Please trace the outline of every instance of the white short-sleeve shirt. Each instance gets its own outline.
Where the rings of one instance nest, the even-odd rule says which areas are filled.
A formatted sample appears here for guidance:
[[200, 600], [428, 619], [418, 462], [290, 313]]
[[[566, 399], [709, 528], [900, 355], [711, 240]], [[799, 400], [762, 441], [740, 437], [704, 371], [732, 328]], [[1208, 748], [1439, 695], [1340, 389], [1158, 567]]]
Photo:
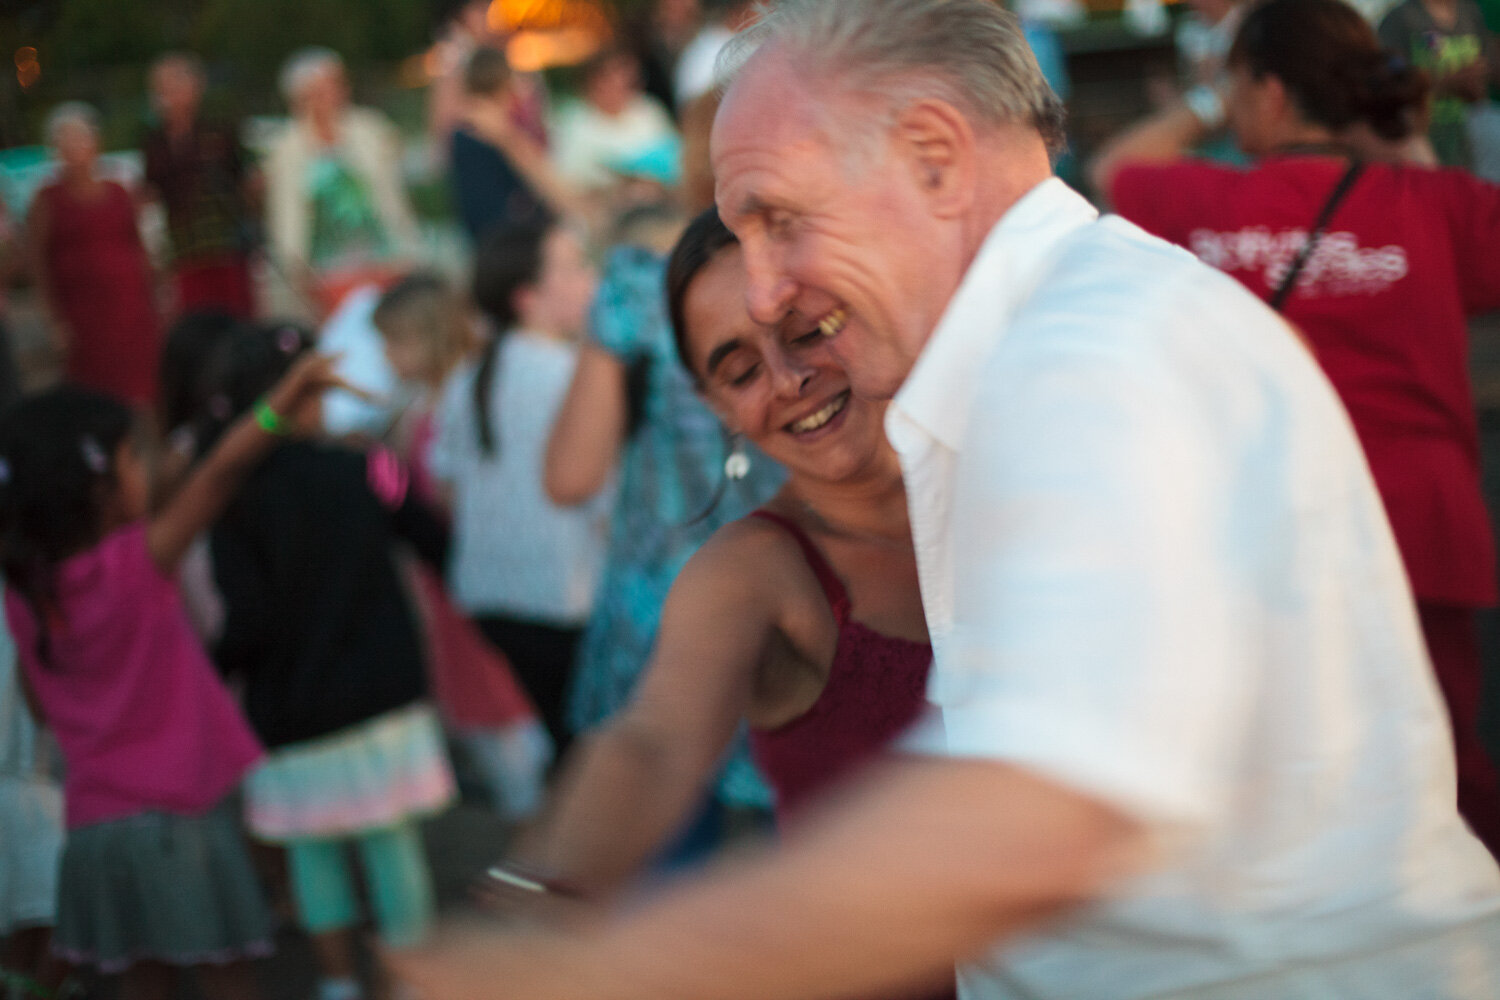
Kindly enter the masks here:
[[544, 493], [544, 465], [548, 437], [570, 386], [578, 355], [576, 345], [517, 329], [503, 339], [488, 394], [494, 450], [488, 456], [481, 450], [474, 399], [477, 367], [471, 364], [456, 371], [445, 385], [438, 408], [430, 466], [435, 477], [452, 485], [454, 496], [453, 550], [450, 557], [449, 584], [456, 603], [472, 615], [509, 617], [557, 627], [581, 627], [587, 620], [603, 571], [613, 484], [582, 505], [566, 508], [554, 504]]
[[1500, 998], [1500, 873], [1457, 815], [1450, 736], [1392, 534], [1348, 418], [1312, 357], [1281, 320], [1234, 281], [1116, 217], [1103, 218], [1058, 180], [1049, 180], [1020, 200], [992, 231], [887, 415], [887, 431], [902, 460], [935, 663], [928, 693], [934, 709], [910, 741], [918, 750], [1003, 760], [1107, 802], [1146, 823], [1159, 847], [1159, 867], [1057, 926], [998, 947], [989, 960], [959, 971], [963, 1000], [1018, 997], [1101, 1000], [1150, 997]]

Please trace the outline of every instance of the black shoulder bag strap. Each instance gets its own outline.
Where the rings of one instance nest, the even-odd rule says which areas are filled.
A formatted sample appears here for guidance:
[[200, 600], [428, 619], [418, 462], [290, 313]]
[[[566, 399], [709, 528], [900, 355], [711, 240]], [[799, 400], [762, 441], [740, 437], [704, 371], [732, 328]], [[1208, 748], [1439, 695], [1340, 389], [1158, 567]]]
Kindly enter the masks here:
[[1363, 162], [1356, 160], [1349, 166], [1323, 206], [1313, 228], [1303, 246], [1292, 262], [1287, 273], [1269, 301], [1271, 309], [1281, 312], [1299, 277], [1315, 250], [1336, 209], [1352, 188], [1365, 167]]

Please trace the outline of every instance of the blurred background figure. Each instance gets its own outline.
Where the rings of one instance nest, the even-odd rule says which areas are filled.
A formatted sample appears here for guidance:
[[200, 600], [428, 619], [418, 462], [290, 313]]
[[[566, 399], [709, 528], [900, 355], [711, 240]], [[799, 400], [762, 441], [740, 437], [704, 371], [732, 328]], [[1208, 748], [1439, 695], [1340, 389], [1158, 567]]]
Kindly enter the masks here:
[[388, 281], [419, 254], [418, 229], [403, 187], [401, 143], [391, 123], [376, 110], [352, 106], [342, 59], [332, 50], [309, 47], [287, 59], [280, 77], [281, 89], [294, 118], [273, 146], [266, 161], [267, 227], [270, 249], [279, 267], [320, 316], [330, 313], [350, 290], [366, 283]]
[[[56, 921], [58, 872], [63, 840], [63, 794], [57, 775], [59, 760], [49, 734], [33, 718], [22, 683], [15, 645], [8, 628], [0, 621], [0, 832], [0, 968], [31, 979], [42, 991], [57, 992], [67, 974], [67, 966], [50, 952], [51, 934]], [[19, 991], [0, 991], [0, 996], [19, 995]]]
[[488, 334], [477, 363], [455, 370], [442, 390], [430, 469], [452, 495], [454, 550], [449, 569], [450, 593], [496, 647], [506, 655], [561, 751], [572, 735], [564, 713], [579, 640], [593, 607], [603, 565], [609, 492], [573, 510], [556, 503], [545, 494], [541, 474], [549, 433], [575, 371], [580, 336], [598, 278], [574, 232], [556, 223], [490, 231], [477, 249], [472, 296], [488, 322]]
[[1486, 28], [1481, 11], [1474, 0], [1405, 0], [1387, 14], [1378, 27], [1380, 40], [1397, 54], [1428, 73], [1433, 86], [1428, 134], [1439, 161], [1445, 166], [1473, 167], [1474, 151], [1469, 134], [1469, 110], [1487, 102], [1490, 86], [1500, 79], [1500, 66], [1494, 38]]
[[255, 315], [256, 303], [249, 258], [252, 241], [251, 174], [240, 146], [238, 124], [205, 121], [200, 112], [206, 76], [201, 61], [189, 53], [175, 53], [159, 58], [150, 71], [151, 99], [159, 121], [144, 139], [146, 181], [166, 211], [177, 312], [214, 309], [247, 319]]
[[476, 48], [464, 70], [462, 118], [449, 139], [450, 184], [459, 221], [474, 244], [493, 228], [540, 224], [552, 215], [567, 215], [578, 209], [578, 201], [571, 191], [557, 178], [543, 148], [528, 133], [516, 125], [513, 114], [515, 78], [502, 52], [489, 48]]
[[1188, 13], [1178, 22], [1175, 41], [1184, 79], [1191, 85], [1221, 86], [1226, 68], [1226, 60], [1249, 0], [1190, 0]]
[[[530, 817], [539, 806], [553, 751], [551, 738], [509, 664], [450, 600], [440, 575], [418, 560], [406, 559], [403, 565], [421, 611], [430, 690], [451, 735], [462, 744], [485, 785], [494, 810], [512, 823]], [[373, 316], [393, 370], [416, 394], [391, 433], [392, 444], [410, 472], [412, 491], [434, 510], [446, 513], [451, 506], [450, 490], [432, 474], [432, 453], [436, 440], [436, 408], [444, 387], [455, 371], [471, 360], [479, 340], [466, 302], [437, 275], [418, 272], [402, 279], [382, 296]]]
[[97, 111], [85, 104], [71, 101], [56, 108], [48, 118], [46, 136], [59, 162], [59, 179], [38, 191], [32, 204], [28, 226], [35, 280], [47, 308], [54, 341], [63, 358], [64, 379], [138, 406], [147, 406], [155, 397], [155, 377], [161, 332], [154, 291], [154, 273], [138, 232], [135, 202], [122, 185], [98, 177], [99, 136]]
[[1354, 150], [1402, 140], [1421, 127], [1429, 87], [1426, 75], [1381, 46], [1370, 26], [1340, 0], [1269, 0], [1248, 12], [1229, 55], [1228, 120], [1243, 150], [1257, 160], [1249, 171], [1180, 158], [1203, 131], [1191, 108], [1171, 109], [1115, 138], [1094, 163], [1095, 180], [1120, 213], [1228, 272], [1279, 310], [1304, 333], [1354, 421], [1396, 536], [1415, 595], [1427, 647], [1452, 717], [1459, 765], [1459, 809], [1491, 851], [1500, 857], [1500, 782], [1476, 731], [1482, 677], [1476, 614], [1497, 599], [1495, 548], [1480, 481], [1478, 430], [1468, 372], [1468, 317], [1500, 307], [1500, 189], [1462, 172], [1366, 163]]
[[[446, 166], [452, 132], [461, 126], [464, 119], [466, 66], [475, 54], [486, 49], [504, 54], [506, 37], [494, 29], [489, 17], [490, 0], [440, 0], [436, 5], [436, 41], [431, 51], [433, 67], [427, 107], [427, 130], [434, 166]], [[506, 96], [507, 113], [512, 125], [528, 136], [544, 150], [547, 146], [547, 90], [542, 78], [534, 73], [516, 74]]]
[[633, 16], [627, 16], [620, 28], [621, 43], [640, 61], [643, 92], [659, 101], [674, 118], [681, 115], [674, 88], [674, 75], [682, 53], [699, 28], [702, 13], [700, 0], [655, 0], [638, 6]]
[[711, 0], [705, 7], [706, 22], [684, 49], [674, 74], [674, 95], [682, 143], [679, 200], [687, 214], [694, 215], [713, 204], [713, 176], [709, 156], [709, 139], [719, 100], [713, 77], [714, 65], [720, 50], [733, 33], [753, 16], [755, 5], [745, 0]]
[[[246, 781], [246, 823], [258, 840], [285, 846], [297, 919], [312, 940], [319, 967], [319, 1000], [354, 1000], [368, 995], [358, 982], [354, 934], [362, 921], [349, 852], [358, 851], [364, 889], [382, 940], [395, 946], [419, 941], [433, 918], [433, 888], [417, 820], [444, 810], [456, 791], [438, 719], [428, 704], [418, 621], [396, 565], [395, 542], [403, 540], [436, 569], [446, 556], [446, 532], [413, 492], [392, 455], [379, 449], [365, 453], [319, 441], [286, 439], [289, 428], [265, 419], [260, 402], [288, 371], [303, 365], [311, 340], [293, 326], [261, 325], [242, 328], [224, 342], [208, 366], [199, 451], [209, 448], [230, 422], [254, 413], [277, 442], [211, 528], [212, 568], [225, 608], [225, 622], [213, 655], [221, 671], [243, 681], [245, 713], [268, 754]], [[285, 419], [296, 427], [318, 426], [315, 407]]]
[[560, 109], [553, 130], [553, 160], [562, 179], [584, 190], [599, 193], [618, 187], [623, 180], [635, 178], [674, 187], [678, 178], [678, 143], [676, 129], [664, 106], [641, 91], [639, 64], [634, 55], [623, 49], [608, 49], [592, 58], [583, 68], [580, 98]]
[[719, 53], [732, 36], [753, 18], [756, 5], [752, 0], [708, 0], [703, 4], [705, 23], [683, 49], [676, 65], [674, 76], [674, 95], [679, 112], [714, 89], [714, 69]]
[[14, 343], [8, 317], [8, 289], [17, 276], [25, 270], [25, 248], [22, 244], [20, 229], [13, 220], [4, 198], [0, 196], [0, 408], [7, 406], [19, 395], [21, 388], [21, 373], [18, 367]]
[[335, 390], [327, 393], [322, 406], [323, 431], [329, 436], [367, 443], [382, 439], [390, 430], [407, 401], [404, 387], [386, 357], [380, 335], [373, 321], [386, 279], [382, 274], [382, 281], [371, 281], [354, 288], [346, 294], [318, 330], [317, 342], [320, 352], [339, 356], [338, 371], [345, 381], [364, 390], [359, 394]]

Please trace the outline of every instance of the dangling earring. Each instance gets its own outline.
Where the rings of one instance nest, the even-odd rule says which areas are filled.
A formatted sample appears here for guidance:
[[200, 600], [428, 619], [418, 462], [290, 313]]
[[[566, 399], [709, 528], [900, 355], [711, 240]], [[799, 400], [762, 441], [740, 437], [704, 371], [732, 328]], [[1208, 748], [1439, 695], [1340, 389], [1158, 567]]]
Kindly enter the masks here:
[[724, 438], [724, 445], [727, 455], [723, 464], [724, 478], [719, 480], [707, 505], [691, 519], [683, 523], [680, 527], [689, 528], [699, 524], [710, 516], [727, 493], [732, 482], [744, 479], [750, 469], [750, 458], [745, 452], [739, 435], [731, 433], [721, 425], [721, 432]]
[[744, 479], [750, 470], [750, 457], [746, 454], [741, 438], [737, 434], [732, 436], [732, 448], [724, 463], [724, 473], [728, 480], [737, 481]]

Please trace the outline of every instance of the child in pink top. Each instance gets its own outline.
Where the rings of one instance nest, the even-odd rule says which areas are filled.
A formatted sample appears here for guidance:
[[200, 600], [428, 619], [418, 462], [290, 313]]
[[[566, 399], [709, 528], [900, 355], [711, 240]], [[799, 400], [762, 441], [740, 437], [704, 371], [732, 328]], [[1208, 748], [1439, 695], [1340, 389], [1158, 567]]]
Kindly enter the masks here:
[[22, 401], [0, 421], [0, 567], [6, 579], [5, 609], [31, 703], [54, 731], [66, 762], [65, 800], [68, 831], [61, 864], [54, 948], [73, 960], [124, 975], [127, 996], [170, 996], [175, 968], [194, 967], [208, 996], [245, 997], [256, 993], [245, 958], [269, 951], [270, 921], [227, 798], [262, 750], [191, 631], [172, 577], [191, 541], [216, 517], [278, 433], [285, 433], [333, 380], [328, 358], [309, 358], [274, 388], [256, 414], [240, 421], [158, 512], [149, 517], [145, 469], [132, 439], [133, 415], [121, 403], [78, 389], [62, 387]]
[[139, 520], [112, 533], [94, 547], [62, 561], [55, 574], [57, 608], [66, 627], [52, 631], [45, 662], [38, 657], [38, 622], [28, 602], [12, 589], [6, 592], [6, 607], [30, 686], [69, 764], [64, 798], [69, 830], [131, 816], [146, 809], [191, 814], [207, 812], [231, 791], [261, 754], [260, 746], [193, 634], [181, 604], [176, 581], [155, 564], [148, 548], [148, 523]]

